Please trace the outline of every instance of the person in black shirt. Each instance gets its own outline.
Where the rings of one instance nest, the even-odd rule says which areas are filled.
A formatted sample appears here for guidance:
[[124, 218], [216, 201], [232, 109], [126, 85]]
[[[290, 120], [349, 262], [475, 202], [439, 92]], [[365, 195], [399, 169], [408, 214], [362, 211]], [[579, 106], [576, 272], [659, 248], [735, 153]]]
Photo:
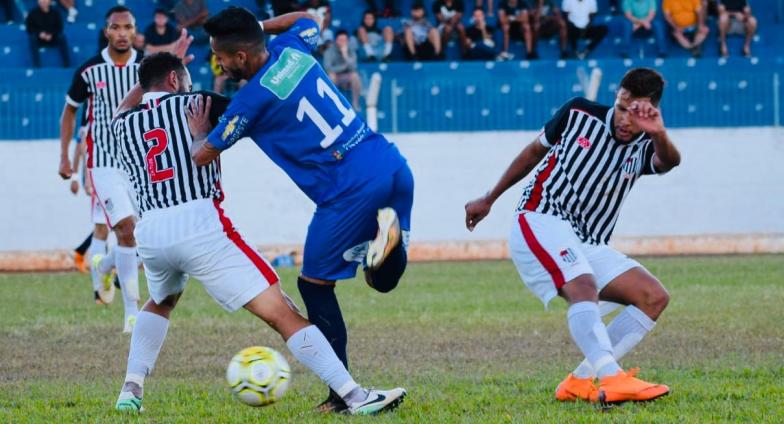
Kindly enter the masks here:
[[745, 43], [743, 49], [744, 56], [751, 57], [751, 42], [756, 31], [757, 27], [757, 20], [752, 14], [747, 0], [720, 0], [718, 7], [719, 18], [718, 22], [721, 54], [724, 58], [729, 56], [726, 40], [727, 34], [741, 34], [745, 33]]
[[482, 7], [476, 7], [472, 14], [473, 25], [466, 29], [467, 42], [465, 59], [470, 60], [493, 60], [499, 55], [493, 39], [493, 35], [494, 27], [487, 25]]
[[145, 29], [144, 34], [146, 45], [146, 52], [150, 54], [162, 51], [169, 51], [172, 44], [180, 37], [176, 27], [169, 22], [169, 17], [164, 9], [160, 8], [154, 12], [154, 21]]
[[63, 23], [62, 18], [58, 12], [51, 7], [51, 0], [38, 0], [39, 7], [31, 10], [26, 19], [25, 24], [27, 29], [31, 54], [34, 67], [38, 68], [41, 66], [40, 59], [39, 48], [43, 46], [57, 46], [62, 57], [63, 66], [67, 68], [70, 67], [70, 61], [67, 42], [63, 33]]
[[441, 35], [441, 39], [444, 46], [448, 43], [453, 32], [456, 31], [458, 35], [461, 51], [465, 54], [465, 47], [467, 43], [465, 28], [462, 22], [462, 18], [464, 11], [464, 5], [462, 0], [436, 0], [432, 6], [432, 10], [436, 18]]
[[503, 48], [499, 58], [503, 60], [511, 60], [514, 56], [508, 52], [509, 48], [510, 39], [525, 41], [526, 51], [529, 59], [533, 58], [532, 54], [534, 50], [528, 7], [524, 0], [503, 0], [499, 6], [499, 20], [503, 33]]

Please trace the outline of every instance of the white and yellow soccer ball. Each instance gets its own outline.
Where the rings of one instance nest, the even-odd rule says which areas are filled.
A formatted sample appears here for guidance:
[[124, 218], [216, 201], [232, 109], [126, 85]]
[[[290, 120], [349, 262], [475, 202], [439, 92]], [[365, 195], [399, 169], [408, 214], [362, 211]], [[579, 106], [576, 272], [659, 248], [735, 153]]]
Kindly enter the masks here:
[[226, 377], [232, 393], [240, 402], [255, 407], [268, 405], [281, 399], [287, 390], [290, 382], [291, 374], [290, 366], [284, 357], [276, 350], [266, 347], [253, 346], [243, 349], [232, 358], [227, 368]]

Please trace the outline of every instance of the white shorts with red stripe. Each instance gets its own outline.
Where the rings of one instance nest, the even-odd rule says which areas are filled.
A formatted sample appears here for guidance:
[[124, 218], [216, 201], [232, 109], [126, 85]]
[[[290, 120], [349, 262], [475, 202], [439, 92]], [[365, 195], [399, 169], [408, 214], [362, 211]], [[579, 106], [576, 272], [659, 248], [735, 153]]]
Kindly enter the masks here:
[[252, 247], [246, 243], [223, 212], [219, 202], [211, 200], [201, 199], [173, 207], [145, 212], [135, 229], [138, 252], [143, 262], [150, 296], [158, 304], [168, 296], [183, 292], [189, 276], [199, 280], [211, 296], [225, 309], [232, 312], [242, 307], [269, 287], [279, 281], [279, 277], [269, 263]]
[[137, 216], [138, 214], [133, 188], [125, 172], [113, 167], [99, 167], [89, 169], [88, 173], [93, 189], [93, 224], [106, 224], [112, 227], [121, 220], [130, 216]]
[[558, 290], [566, 283], [583, 274], [593, 274], [599, 292], [621, 274], [633, 268], [642, 266], [637, 262], [607, 245], [593, 245], [582, 242], [575, 234], [569, 223], [555, 216], [526, 211], [516, 216], [509, 240], [510, 253], [517, 269], [524, 283], [546, 305], [558, 294]]

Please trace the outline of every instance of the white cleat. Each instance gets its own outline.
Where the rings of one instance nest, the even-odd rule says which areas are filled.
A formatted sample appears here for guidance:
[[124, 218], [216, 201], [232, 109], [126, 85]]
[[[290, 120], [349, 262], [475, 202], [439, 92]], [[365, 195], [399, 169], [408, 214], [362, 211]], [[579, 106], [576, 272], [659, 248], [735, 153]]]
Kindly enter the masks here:
[[91, 273], [93, 274], [93, 278], [98, 280], [99, 282], [97, 293], [99, 298], [103, 304], [108, 305], [112, 303], [115, 295], [115, 288], [113, 283], [114, 277], [114, 270], [111, 271], [105, 274], [100, 272], [99, 265], [104, 256], [100, 254], [93, 255]]
[[394, 209], [387, 207], [388, 208], [379, 209], [377, 217], [378, 225], [378, 232], [376, 238], [369, 243], [366, 259], [366, 263], [369, 270], [377, 270], [383, 263], [390, 253], [401, 241], [401, 233], [399, 221], [396, 213]]
[[401, 388], [395, 388], [395, 389], [383, 391], [374, 389], [369, 391], [367, 400], [353, 404], [349, 407], [347, 412], [352, 415], [374, 415], [379, 413], [396, 409], [403, 401], [407, 393], [405, 389]]
[[137, 318], [135, 315], [131, 315], [126, 318], [124, 325], [123, 334], [130, 334], [132, 333], [136, 323]]

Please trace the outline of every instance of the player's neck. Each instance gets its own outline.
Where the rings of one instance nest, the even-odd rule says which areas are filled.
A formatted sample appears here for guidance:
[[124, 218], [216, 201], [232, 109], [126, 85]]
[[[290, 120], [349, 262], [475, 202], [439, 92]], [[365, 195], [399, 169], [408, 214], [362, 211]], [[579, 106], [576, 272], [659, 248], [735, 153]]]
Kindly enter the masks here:
[[117, 65], [126, 65], [128, 61], [129, 61], [131, 57], [133, 52], [132, 47], [123, 52], [118, 51], [110, 47], [108, 48], [109, 55], [113, 62]]
[[244, 79], [249, 80], [255, 76], [266, 64], [269, 59], [269, 52], [265, 50], [265, 51], [260, 54], [256, 57], [251, 59], [249, 70], [249, 75], [246, 75]]

